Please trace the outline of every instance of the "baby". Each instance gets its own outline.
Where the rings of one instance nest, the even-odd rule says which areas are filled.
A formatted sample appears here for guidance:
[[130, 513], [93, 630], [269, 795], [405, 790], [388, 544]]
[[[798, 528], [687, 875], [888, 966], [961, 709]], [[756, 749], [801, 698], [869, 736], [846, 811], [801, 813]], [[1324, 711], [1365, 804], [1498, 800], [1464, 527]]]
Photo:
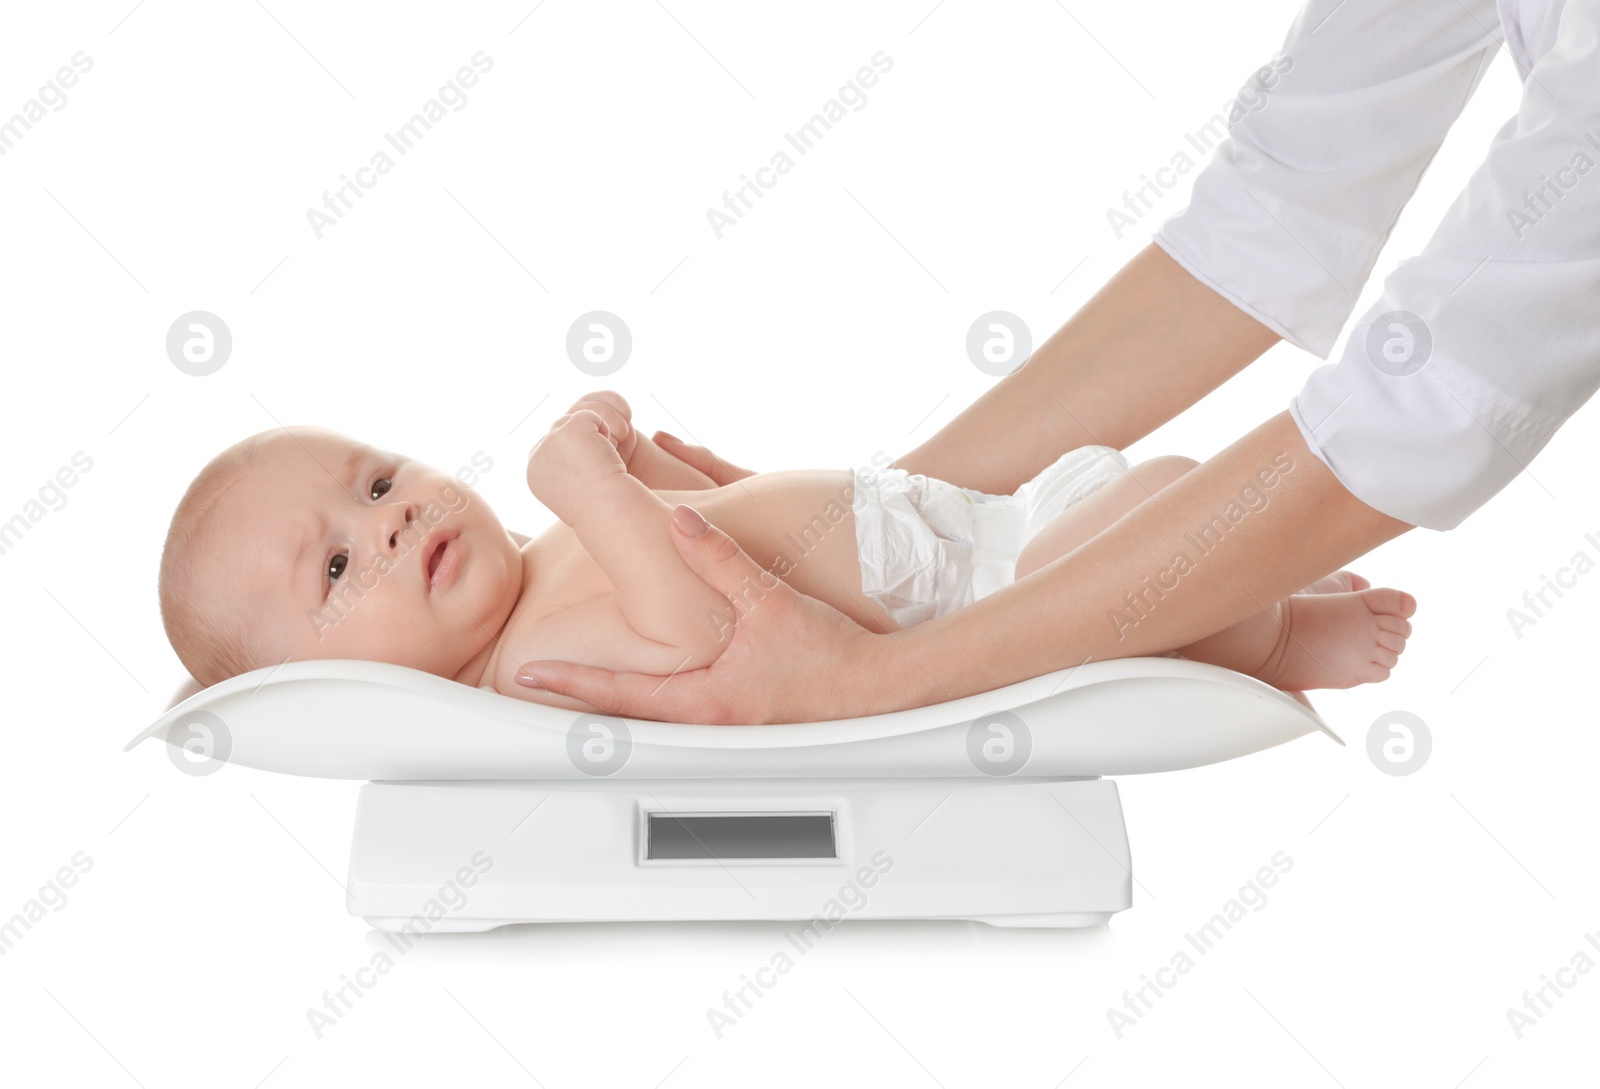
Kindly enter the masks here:
[[[595, 710], [580, 700], [514, 683], [521, 663], [551, 658], [664, 676], [705, 666], [718, 658], [737, 620], [734, 604], [691, 572], [671, 543], [669, 520], [674, 505], [688, 502], [773, 574], [876, 632], [891, 632], [962, 607], [1070, 552], [1197, 463], [1169, 456], [1131, 466], [1118, 451], [1097, 445], [1068, 452], [1011, 496], [994, 496], [888, 467], [764, 472], [721, 486], [634, 430], [627, 401], [603, 390], [578, 401], [534, 447], [526, 467], [529, 489], [561, 520], [533, 541], [508, 531], [478, 494], [447, 473], [319, 428], [281, 428], [247, 438], [214, 458], [190, 485], [176, 510], [160, 564], [160, 602], [166, 633], [184, 665], [204, 685], [291, 659], [359, 658], [403, 665], [514, 697], [582, 711]], [[1244, 672], [1288, 690], [1349, 686], [1386, 678], [1405, 645], [1413, 605], [1401, 594], [1339, 572], [1259, 615], [1174, 652]]]

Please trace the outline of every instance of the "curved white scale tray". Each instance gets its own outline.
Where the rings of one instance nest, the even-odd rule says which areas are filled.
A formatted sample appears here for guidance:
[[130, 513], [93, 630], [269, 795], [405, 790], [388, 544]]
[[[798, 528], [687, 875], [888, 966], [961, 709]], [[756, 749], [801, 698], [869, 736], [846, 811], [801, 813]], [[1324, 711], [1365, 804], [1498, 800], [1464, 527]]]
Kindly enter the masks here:
[[[243, 674], [185, 698], [129, 742], [127, 749], [153, 735], [182, 745], [196, 712], [208, 712], [222, 721], [225, 737], [217, 758], [263, 770], [316, 777], [390, 781], [799, 778], [1078, 777], [1180, 770], [1244, 756], [1319, 730], [1343, 744], [1316, 713], [1274, 687], [1229, 670], [1180, 658], [1124, 658], [1091, 663], [944, 703], [885, 714], [804, 724], [717, 726], [623, 720], [539, 705], [396, 665], [354, 660], [308, 660]], [[986, 739], [1004, 736], [1002, 751], [1028, 750], [1025, 762], [987, 769], [969, 753]], [[610, 757], [598, 770], [581, 759], [584, 742], [596, 740]], [[984, 724], [974, 740], [974, 723], [1001, 712], [1016, 716], [1001, 731]], [[627, 758], [617, 767], [619, 746]]]

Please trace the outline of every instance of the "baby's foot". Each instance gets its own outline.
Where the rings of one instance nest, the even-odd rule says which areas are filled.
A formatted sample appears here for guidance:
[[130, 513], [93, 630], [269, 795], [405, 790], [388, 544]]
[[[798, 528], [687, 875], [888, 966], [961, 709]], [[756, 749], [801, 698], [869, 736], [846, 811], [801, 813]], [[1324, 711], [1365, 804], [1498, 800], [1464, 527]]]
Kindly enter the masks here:
[[1301, 594], [1322, 594], [1341, 593], [1365, 590], [1370, 587], [1370, 581], [1348, 570], [1342, 569], [1320, 579], [1297, 592]]
[[1283, 632], [1271, 655], [1256, 675], [1282, 689], [1347, 688], [1388, 679], [1412, 629], [1407, 618], [1415, 612], [1415, 599], [1391, 588], [1366, 589], [1354, 592], [1293, 595], [1282, 603]]

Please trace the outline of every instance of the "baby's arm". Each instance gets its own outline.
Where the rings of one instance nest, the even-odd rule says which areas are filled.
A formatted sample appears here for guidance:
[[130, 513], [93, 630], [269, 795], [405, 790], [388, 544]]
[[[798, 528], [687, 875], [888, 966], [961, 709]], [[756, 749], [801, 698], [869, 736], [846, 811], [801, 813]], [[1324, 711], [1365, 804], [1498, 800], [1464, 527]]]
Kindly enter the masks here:
[[528, 483], [535, 496], [577, 532], [580, 542], [614, 585], [620, 610], [631, 628], [641, 636], [681, 652], [681, 669], [699, 669], [718, 658], [737, 618], [728, 600], [698, 577], [681, 559], [669, 536], [671, 509], [645, 482], [629, 474], [602, 415], [586, 408], [562, 417], [533, 450], [528, 464]]

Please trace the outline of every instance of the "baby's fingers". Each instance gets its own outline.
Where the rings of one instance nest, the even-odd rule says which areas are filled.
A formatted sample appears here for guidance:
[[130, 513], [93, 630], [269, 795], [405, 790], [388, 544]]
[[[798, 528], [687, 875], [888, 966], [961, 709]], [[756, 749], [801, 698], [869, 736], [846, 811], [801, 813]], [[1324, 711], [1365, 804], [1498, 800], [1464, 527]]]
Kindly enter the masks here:
[[615, 409], [624, 419], [631, 420], [631, 408], [628, 402], [617, 392], [610, 390], [601, 390], [585, 394], [573, 407], [585, 406], [592, 402], [602, 403]]
[[604, 390], [585, 395], [569, 409], [569, 413], [585, 410], [598, 414], [606, 421], [612, 433], [619, 442], [627, 438], [631, 430], [631, 409], [624, 398], [612, 391]]
[[552, 433], [565, 431], [576, 434], [592, 429], [615, 442], [614, 432], [602, 414], [590, 409], [577, 409], [558, 419], [552, 426]]

